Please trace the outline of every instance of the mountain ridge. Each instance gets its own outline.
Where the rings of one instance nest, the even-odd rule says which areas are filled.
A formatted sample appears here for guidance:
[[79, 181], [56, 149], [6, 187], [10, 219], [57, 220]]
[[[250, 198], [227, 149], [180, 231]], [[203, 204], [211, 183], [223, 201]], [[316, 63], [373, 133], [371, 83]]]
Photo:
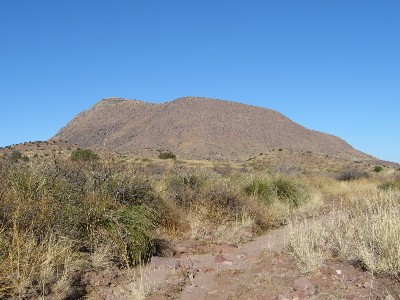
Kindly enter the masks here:
[[151, 103], [143, 101], [116, 97], [102, 99], [89, 108], [76, 116], [51, 139], [65, 140], [85, 147], [97, 149], [114, 150], [131, 153], [143, 153], [143, 151], [153, 151], [171, 150], [183, 158], [200, 159], [228, 159], [243, 160], [268, 150], [281, 148], [299, 151], [310, 151], [323, 155], [330, 155], [348, 159], [370, 158], [370, 156], [355, 149], [345, 141], [336, 136], [309, 129], [294, 122], [279, 112], [271, 109], [224, 100], [201, 97], [189, 96], [162, 103]]

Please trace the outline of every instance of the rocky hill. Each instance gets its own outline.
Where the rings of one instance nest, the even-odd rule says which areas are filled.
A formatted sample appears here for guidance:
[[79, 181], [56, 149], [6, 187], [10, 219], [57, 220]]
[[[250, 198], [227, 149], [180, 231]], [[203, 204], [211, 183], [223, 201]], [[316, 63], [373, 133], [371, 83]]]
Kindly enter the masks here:
[[369, 156], [353, 148], [343, 140], [335, 136], [308, 129], [292, 121], [281, 114], [273, 110], [228, 101], [197, 97], [183, 97], [170, 102], [158, 104], [120, 98], [110, 98], [101, 100], [89, 109], [80, 113], [55, 135], [52, 139], [68, 141], [81, 147], [151, 155], [163, 150], [170, 150], [184, 158], [201, 159], [225, 159], [242, 160], [273, 149], [285, 149], [338, 157], [348, 159], [365, 159]]

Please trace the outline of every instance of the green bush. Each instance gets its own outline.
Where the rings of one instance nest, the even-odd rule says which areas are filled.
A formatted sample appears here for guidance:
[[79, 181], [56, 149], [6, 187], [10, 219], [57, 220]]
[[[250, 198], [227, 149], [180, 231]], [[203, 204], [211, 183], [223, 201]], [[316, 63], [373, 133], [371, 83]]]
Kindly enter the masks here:
[[272, 181], [272, 189], [274, 190], [277, 197], [280, 201], [288, 204], [292, 207], [297, 207], [306, 202], [310, 199], [310, 193], [306, 185], [291, 178], [280, 177]]
[[144, 206], [136, 205], [137, 206], [122, 207], [118, 209], [109, 211], [101, 216], [98, 215], [96, 234], [92, 237], [98, 240], [102, 244], [108, 244], [115, 260], [122, 266], [132, 266], [147, 262], [150, 257], [155, 253], [155, 241], [153, 237], [156, 222], [154, 213]]
[[373, 170], [374, 172], [378, 173], [383, 171], [383, 167], [381, 166], [375, 166]]
[[169, 151], [160, 152], [160, 154], [158, 156], [159, 159], [176, 159], [176, 155], [170, 151], [168, 150]]
[[267, 179], [259, 178], [254, 178], [244, 186], [244, 192], [249, 196], [255, 196], [264, 203], [267, 204], [271, 204], [273, 200], [273, 197], [274, 193], [271, 187], [270, 183]]
[[291, 207], [297, 207], [306, 202], [310, 199], [310, 194], [309, 190], [306, 185], [293, 178], [279, 177], [277, 178], [254, 178], [244, 186], [244, 191], [248, 196], [252, 195], [255, 196], [265, 204], [269, 205], [276, 200], [287, 204]]
[[73, 161], [93, 161], [98, 159], [98, 155], [92, 150], [88, 149], [84, 149], [78, 148], [74, 150], [73, 150], [71, 154], [70, 159]]

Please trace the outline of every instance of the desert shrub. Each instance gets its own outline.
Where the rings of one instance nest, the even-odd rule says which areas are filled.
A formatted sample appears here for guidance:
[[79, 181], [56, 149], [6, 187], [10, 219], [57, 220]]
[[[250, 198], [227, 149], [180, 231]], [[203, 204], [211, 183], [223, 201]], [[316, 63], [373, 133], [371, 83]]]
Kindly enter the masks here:
[[379, 185], [378, 187], [379, 189], [387, 191], [388, 190], [400, 190], [400, 181], [390, 180], [391, 181], [386, 181]]
[[151, 183], [143, 178], [135, 176], [118, 176], [118, 175], [113, 178], [105, 183], [104, 186], [108, 193], [117, 201], [124, 204], [131, 205], [149, 204], [154, 201], [155, 196], [156, 197]]
[[337, 177], [337, 179], [340, 181], [347, 181], [356, 180], [364, 178], [369, 178], [369, 174], [368, 173], [364, 171], [354, 170], [343, 170]]
[[[151, 205], [143, 193], [140, 201], [132, 200], [131, 202], [117, 201], [108, 188], [113, 174], [106, 176], [95, 185], [91, 184], [94, 174], [88, 169], [79, 169], [75, 164], [59, 162], [55, 163], [29, 166], [25, 164], [2, 165], [0, 169], [0, 219], [1, 223], [0, 234], [0, 284], [10, 284], [7, 294], [12, 296], [15, 292], [14, 282], [9, 283], [10, 274], [1, 266], [11, 266], [17, 258], [9, 253], [16, 254], [15, 245], [9, 242], [17, 232], [28, 238], [30, 247], [26, 253], [21, 250], [18, 258], [21, 262], [26, 260], [30, 267], [28, 277], [21, 277], [27, 285], [17, 287], [23, 290], [20, 294], [29, 293], [36, 293], [36, 286], [40, 281], [33, 275], [40, 272], [40, 266], [44, 266], [42, 259], [46, 253], [43, 249], [47, 251], [56, 251], [62, 240], [71, 241], [68, 250], [70, 260], [65, 267], [62, 260], [55, 262], [48, 260], [54, 268], [61, 268], [57, 274], [63, 275], [61, 271], [65, 268], [69, 270], [83, 258], [81, 251], [91, 252], [100, 247], [107, 248], [114, 255], [113, 260], [118, 262], [122, 265], [133, 265], [146, 260], [154, 251], [153, 232], [157, 223], [156, 204]], [[55, 281], [49, 281], [51, 285], [57, 284], [59, 277], [53, 276]], [[65, 287], [72, 287], [69, 278]], [[43, 250], [31, 252], [35, 248]], [[136, 186], [136, 192], [141, 189]], [[51, 236], [51, 241], [46, 238]]]
[[263, 203], [267, 205], [271, 204], [276, 200], [285, 204], [287, 204], [291, 207], [297, 207], [303, 203], [307, 202], [310, 198], [310, 194], [309, 190], [306, 185], [295, 179], [290, 177], [285, 177], [269, 178], [263, 177], [265, 178], [254, 178], [249, 181], [244, 187], [244, 191], [248, 196], [252, 195], [257, 197]]
[[10, 156], [10, 160], [14, 162], [15, 162], [22, 158], [22, 153], [19, 151], [16, 150], [12, 151], [12, 152]]
[[310, 197], [309, 191], [305, 184], [304, 184], [299, 181], [297, 181], [292, 178], [279, 177], [272, 181], [272, 187], [277, 197], [281, 202], [289, 204], [292, 207], [297, 207], [304, 203], [308, 201]]
[[113, 242], [112, 246], [113, 252], [119, 260], [123, 259], [122, 262], [130, 266], [146, 262], [151, 257], [155, 250], [155, 245], [152, 233], [155, 228], [155, 217], [152, 211], [143, 206], [135, 205], [119, 209], [108, 214], [103, 221], [108, 232], [105, 236], [110, 238]]
[[186, 170], [181, 170], [179, 169], [168, 175], [166, 179], [167, 191], [170, 197], [180, 206], [188, 208], [196, 202], [201, 199], [201, 194], [203, 187], [207, 185], [212, 183], [218, 176], [216, 173], [207, 171], [206, 169]]
[[[201, 196], [203, 202], [206, 206], [210, 208], [210, 215], [214, 211], [219, 210], [219, 214], [220, 213], [224, 215], [228, 218], [237, 216], [243, 212], [248, 210], [247, 204], [242, 197], [240, 191], [229, 181], [224, 180], [222, 177], [213, 181], [213, 184], [209, 184], [205, 186]], [[215, 221], [219, 222], [219, 220], [215, 220]]]
[[98, 159], [98, 155], [92, 150], [88, 149], [84, 149], [78, 148], [74, 150], [73, 150], [71, 154], [70, 159], [73, 161], [93, 161]]
[[160, 152], [160, 154], [158, 156], [159, 159], [176, 159], [176, 155], [170, 151], [168, 150], [169, 151]]
[[244, 187], [244, 192], [249, 196], [255, 196], [264, 203], [267, 204], [271, 204], [273, 200], [274, 191], [272, 189], [269, 181], [265, 178], [252, 178], [250, 182], [247, 183]]
[[383, 167], [381, 166], [375, 166], [373, 170], [374, 172], [378, 173], [383, 171]]

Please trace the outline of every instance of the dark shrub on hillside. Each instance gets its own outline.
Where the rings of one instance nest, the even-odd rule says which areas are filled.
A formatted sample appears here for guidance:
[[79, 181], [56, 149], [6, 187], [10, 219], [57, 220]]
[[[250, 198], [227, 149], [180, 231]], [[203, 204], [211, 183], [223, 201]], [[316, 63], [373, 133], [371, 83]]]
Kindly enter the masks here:
[[383, 167], [381, 166], [375, 166], [373, 170], [374, 172], [378, 173], [383, 171]]
[[169, 150], [167, 151], [161, 152], [158, 156], [158, 158], [163, 159], [175, 159], [176, 157], [176, 155], [170, 151]]
[[337, 179], [340, 181], [347, 181], [356, 180], [364, 178], [369, 178], [369, 174], [368, 173], [364, 171], [354, 170], [343, 170], [337, 177]]
[[14, 162], [15, 162], [22, 158], [22, 155], [20, 151], [15, 150], [11, 153], [10, 160]]
[[78, 148], [74, 150], [73, 150], [71, 154], [70, 159], [73, 161], [91, 161], [96, 160], [98, 159], [98, 155], [92, 150], [88, 149], [84, 149]]

